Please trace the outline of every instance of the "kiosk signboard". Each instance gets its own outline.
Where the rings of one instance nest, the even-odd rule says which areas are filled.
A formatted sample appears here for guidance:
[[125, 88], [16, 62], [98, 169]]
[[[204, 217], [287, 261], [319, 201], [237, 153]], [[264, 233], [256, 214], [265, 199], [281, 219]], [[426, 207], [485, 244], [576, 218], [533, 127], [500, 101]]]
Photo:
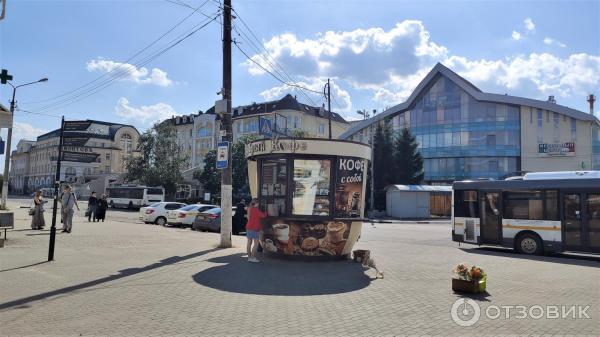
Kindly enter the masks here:
[[338, 217], [360, 217], [362, 212], [361, 207], [361, 202], [363, 195], [363, 181], [366, 164], [366, 160], [354, 157], [338, 157], [337, 164], [337, 177], [335, 193], [335, 215]]

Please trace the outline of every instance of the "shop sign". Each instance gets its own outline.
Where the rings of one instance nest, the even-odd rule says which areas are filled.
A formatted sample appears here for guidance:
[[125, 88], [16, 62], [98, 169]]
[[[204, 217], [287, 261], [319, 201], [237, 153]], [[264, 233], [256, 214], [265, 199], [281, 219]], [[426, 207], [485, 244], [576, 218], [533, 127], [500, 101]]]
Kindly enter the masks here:
[[274, 139], [269, 141], [267, 140], [258, 142], [254, 142], [247, 145], [245, 151], [247, 157], [259, 154], [272, 153], [286, 153], [293, 152], [295, 153], [300, 152], [300, 153], [308, 151], [308, 143], [305, 141], [293, 139]]
[[64, 151], [62, 154], [62, 160], [65, 161], [69, 162], [73, 162], [92, 163], [96, 161], [99, 155], [100, 154], [92, 153], [76, 152]]
[[335, 216], [344, 218], [357, 217], [361, 217], [361, 202], [363, 194], [363, 183], [367, 162], [366, 160], [354, 157], [339, 157], [337, 161], [337, 177], [335, 193]]
[[543, 157], [548, 156], [575, 156], [575, 142], [567, 142], [565, 143], [544, 143], [538, 144], [538, 155]]

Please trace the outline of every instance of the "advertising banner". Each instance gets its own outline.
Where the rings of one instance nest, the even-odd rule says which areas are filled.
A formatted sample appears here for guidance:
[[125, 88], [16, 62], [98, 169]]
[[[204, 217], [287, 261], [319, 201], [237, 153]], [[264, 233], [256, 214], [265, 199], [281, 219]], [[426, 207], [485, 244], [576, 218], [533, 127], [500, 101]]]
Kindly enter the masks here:
[[94, 153], [90, 153], [65, 151], [62, 154], [62, 160], [65, 161], [70, 162], [74, 162], [91, 163], [96, 161], [99, 155], [99, 154]]
[[538, 155], [543, 157], [550, 156], [575, 156], [575, 142], [567, 142], [565, 143], [556, 143], [552, 144], [544, 143], [538, 144]]
[[354, 157], [338, 157], [337, 166], [335, 190], [335, 216], [342, 218], [360, 217], [362, 213], [361, 204], [361, 199], [363, 195], [363, 180], [367, 162], [366, 160]]

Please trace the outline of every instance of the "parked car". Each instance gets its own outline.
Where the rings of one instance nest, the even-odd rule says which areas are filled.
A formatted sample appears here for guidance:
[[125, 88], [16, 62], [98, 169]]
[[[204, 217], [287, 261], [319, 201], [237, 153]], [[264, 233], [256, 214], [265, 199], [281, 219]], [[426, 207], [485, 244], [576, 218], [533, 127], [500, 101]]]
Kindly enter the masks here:
[[191, 227], [193, 222], [198, 214], [211, 209], [217, 208], [219, 207], [215, 205], [201, 204], [196, 204], [192, 205], [188, 205], [176, 210], [169, 211], [167, 214], [167, 224], [172, 226], [187, 227]]
[[178, 202], [159, 202], [150, 205], [150, 206], [140, 208], [139, 215], [139, 219], [147, 224], [152, 223], [163, 226], [167, 224], [167, 213], [170, 211], [179, 209], [186, 206], [186, 204]]
[[[198, 214], [192, 224], [192, 230], [209, 231], [220, 232], [221, 222], [221, 208], [217, 207]], [[245, 230], [245, 228], [232, 228], [232, 232], [235, 234]], [[232, 225], [233, 223], [233, 214], [235, 213], [236, 207], [232, 207]]]

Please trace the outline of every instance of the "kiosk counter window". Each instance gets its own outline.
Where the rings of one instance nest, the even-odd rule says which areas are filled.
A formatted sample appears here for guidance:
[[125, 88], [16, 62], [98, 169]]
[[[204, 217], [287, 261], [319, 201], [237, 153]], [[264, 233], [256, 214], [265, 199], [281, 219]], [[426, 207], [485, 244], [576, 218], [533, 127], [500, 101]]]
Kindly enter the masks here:
[[293, 183], [294, 189], [293, 196], [292, 211], [293, 215], [305, 215], [330, 216], [330, 196], [331, 174], [331, 160], [293, 159]]
[[267, 212], [269, 216], [284, 216], [286, 213], [286, 201], [287, 179], [287, 163], [286, 159], [267, 159], [262, 161], [262, 165], [261, 169], [262, 173], [262, 181], [261, 188], [260, 203]]

